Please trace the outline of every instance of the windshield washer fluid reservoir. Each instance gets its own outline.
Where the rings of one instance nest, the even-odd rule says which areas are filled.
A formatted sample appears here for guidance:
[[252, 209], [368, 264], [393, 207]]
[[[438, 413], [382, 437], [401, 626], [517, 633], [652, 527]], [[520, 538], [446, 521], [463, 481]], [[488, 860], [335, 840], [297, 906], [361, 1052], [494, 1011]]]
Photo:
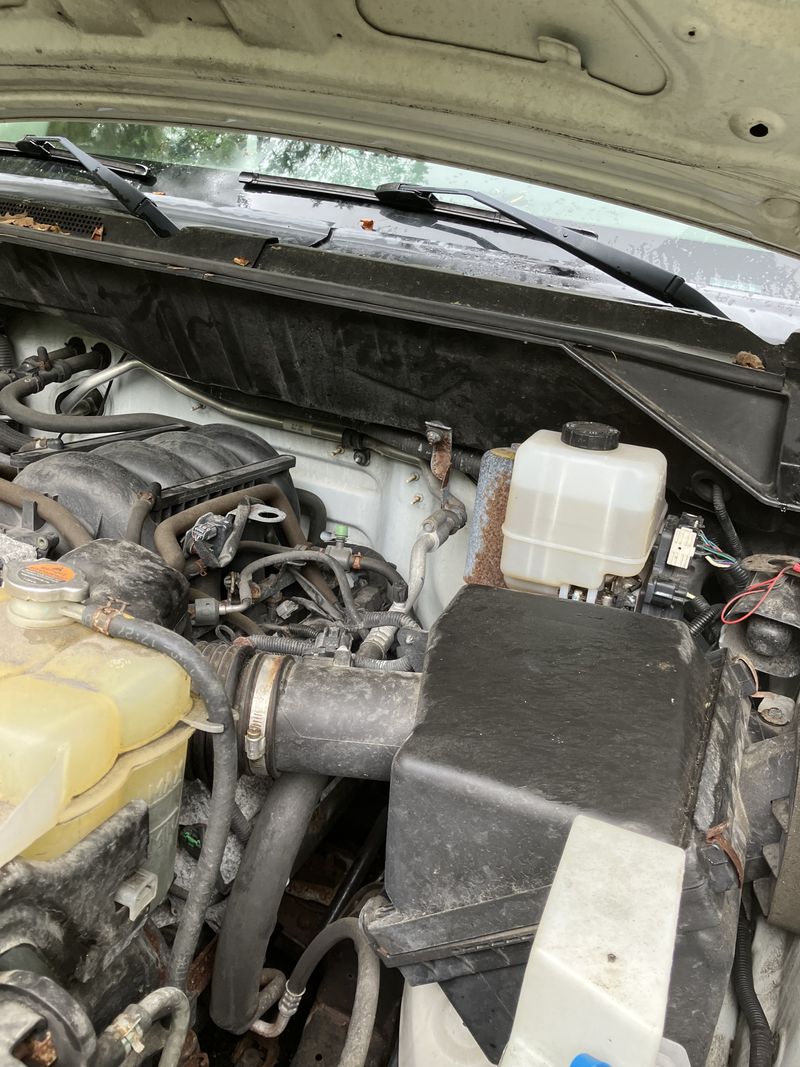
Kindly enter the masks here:
[[61, 855], [132, 799], [144, 799], [149, 805], [150, 839], [147, 868], [158, 877], [158, 897], [165, 894], [171, 881], [186, 749], [192, 729], [180, 720], [204, 718], [204, 708], [194, 710], [188, 675], [168, 657], [138, 645], [95, 633], [60, 614], [64, 603], [82, 601], [86, 594], [85, 578], [61, 562], [43, 561], [9, 564], [0, 598], [0, 824], [0, 866], [20, 854], [30, 859], [47, 859]]
[[607, 575], [627, 577], [637, 575], [645, 564], [665, 514], [666, 458], [656, 449], [620, 443], [618, 431], [601, 423], [569, 422], [560, 433], [540, 429], [519, 447], [515, 458], [503, 531], [502, 571], [508, 588], [531, 592], [544, 591], [542, 587], [578, 586], [593, 591], [601, 587]]

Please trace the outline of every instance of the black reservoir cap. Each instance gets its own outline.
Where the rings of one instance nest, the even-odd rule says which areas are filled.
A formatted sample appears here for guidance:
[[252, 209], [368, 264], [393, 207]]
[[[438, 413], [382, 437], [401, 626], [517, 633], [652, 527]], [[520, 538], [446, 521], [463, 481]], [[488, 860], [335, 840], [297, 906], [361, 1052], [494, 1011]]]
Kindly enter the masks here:
[[616, 449], [620, 442], [620, 431], [613, 427], [602, 423], [585, 421], [572, 421], [564, 424], [561, 433], [561, 440], [565, 443], [577, 448], [596, 451], [610, 451]]

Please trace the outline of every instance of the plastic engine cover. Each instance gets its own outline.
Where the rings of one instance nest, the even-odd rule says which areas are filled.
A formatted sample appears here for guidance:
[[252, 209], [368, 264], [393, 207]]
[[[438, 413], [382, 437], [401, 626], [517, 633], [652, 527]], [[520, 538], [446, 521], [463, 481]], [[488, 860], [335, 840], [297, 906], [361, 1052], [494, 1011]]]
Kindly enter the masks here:
[[[668, 1035], [699, 1052], [712, 1031], [726, 985], [732, 955], [739, 890], [734, 864], [705, 835], [724, 822], [731, 850], [742, 856], [747, 832], [735, 789], [744, 745], [747, 708], [737, 676], [720, 655], [704, 657], [682, 623], [548, 597], [468, 585], [441, 616], [431, 636], [422, 685], [420, 723], [398, 753], [393, 766], [387, 846], [386, 891], [392, 905], [373, 921], [370, 931], [386, 964], [400, 966], [412, 984], [438, 980], [491, 1060], [496, 1063], [509, 1032], [525, 961], [574, 817], [583, 812], [681, 847], [686, 852], [686, 871], [671, 996], [675, 1025]], [[708, 1034], [692, 1032], [701, 1014]]]

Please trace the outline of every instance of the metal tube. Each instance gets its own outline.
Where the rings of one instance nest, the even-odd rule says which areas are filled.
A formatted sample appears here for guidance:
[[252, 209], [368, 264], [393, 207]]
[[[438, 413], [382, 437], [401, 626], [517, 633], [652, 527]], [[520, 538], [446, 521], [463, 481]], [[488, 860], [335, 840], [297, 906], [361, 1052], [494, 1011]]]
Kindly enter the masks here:
[[147, 370], [142, 361], [130, 359], [121, 361], [114, 365], [95, 372], [82, 379], [68, 395], [66, 402], [62, 407], [62, 414], [70, 414], [79, 402], [93, 390], [100, 386], [134, 370]]

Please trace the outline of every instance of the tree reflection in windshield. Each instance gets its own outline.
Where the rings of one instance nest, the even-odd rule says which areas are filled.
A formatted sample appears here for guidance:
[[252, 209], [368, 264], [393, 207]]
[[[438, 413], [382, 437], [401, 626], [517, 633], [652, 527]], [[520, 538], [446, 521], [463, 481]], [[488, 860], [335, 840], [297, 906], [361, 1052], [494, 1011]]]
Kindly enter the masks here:
[[104, 121], [97, 123], [54, 121], [47, 126], [48, 134], [64, 136], [91, 152], [142, 160], [239, 170], [250, 170], [278, 176], [370, 188], [382, 183], [395, 181], [424, 182], [427, 168], [424, 162], [362, 149], [231, 131]]

